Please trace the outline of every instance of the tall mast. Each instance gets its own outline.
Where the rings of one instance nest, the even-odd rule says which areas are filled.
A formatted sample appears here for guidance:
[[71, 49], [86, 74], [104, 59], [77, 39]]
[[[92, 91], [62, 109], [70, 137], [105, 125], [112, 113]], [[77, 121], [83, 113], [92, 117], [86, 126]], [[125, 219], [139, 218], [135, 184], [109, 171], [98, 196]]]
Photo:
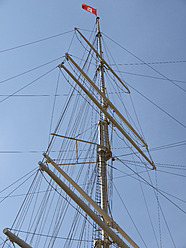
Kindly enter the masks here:
[[[107, 175], [106, 158], [106, 154], [105, 150], [101, 149], [99, 149], [99, 155], [100, 175], [100, 181], [101, 201], [101, 207], [105, 212], [107, 215], [107, 206], [108, 202], [107, 189]], [[105, 114], [103, 112], [100, 117], [100, 121], [98, 122], [99, 142], [100, 145], [109, 148], [108, 124], [107, 118]], [[99, 61], [100, 81], [100, 88], [101, 92], [105, 95], [105, 91], [104, 72], [104, 65], [101, 59], [99, 57], [100, 63]], [[102, 56], [102, 52], [101, 39], [101, 35], [99, 21], [99, 17], [97, 17], [97, 27], [98, 47], [98, 51], [101, 58]], [[109, 242], [108, 235], [104, 232], [106, 231], [102, 230], [102, 239], [103, 247], [105, 248], [109, 248]], [[106, 111], [107, 107], [107, 104], [102, 96], [101, 101], [102, 106]]]

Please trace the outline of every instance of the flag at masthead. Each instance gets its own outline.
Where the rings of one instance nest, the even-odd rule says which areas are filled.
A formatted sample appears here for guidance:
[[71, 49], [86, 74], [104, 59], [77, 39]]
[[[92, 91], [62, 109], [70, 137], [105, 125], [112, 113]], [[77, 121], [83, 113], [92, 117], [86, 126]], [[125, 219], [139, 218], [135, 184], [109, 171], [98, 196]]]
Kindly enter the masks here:
[[96, 15], [97, 17], [97, 9], [91, 7], [85, 4], [82, 4], [82, 8], [87, 11]]

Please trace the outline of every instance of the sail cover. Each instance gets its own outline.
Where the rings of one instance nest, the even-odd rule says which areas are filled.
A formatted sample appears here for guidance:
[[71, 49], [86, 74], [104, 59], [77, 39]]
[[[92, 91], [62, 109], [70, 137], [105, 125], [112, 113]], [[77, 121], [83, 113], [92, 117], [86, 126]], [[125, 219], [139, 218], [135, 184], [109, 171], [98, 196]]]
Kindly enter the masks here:
[[87, 11], [96, 15], [97, 15], [97, 10], [85, 4], [82, 4], [82, 8]]

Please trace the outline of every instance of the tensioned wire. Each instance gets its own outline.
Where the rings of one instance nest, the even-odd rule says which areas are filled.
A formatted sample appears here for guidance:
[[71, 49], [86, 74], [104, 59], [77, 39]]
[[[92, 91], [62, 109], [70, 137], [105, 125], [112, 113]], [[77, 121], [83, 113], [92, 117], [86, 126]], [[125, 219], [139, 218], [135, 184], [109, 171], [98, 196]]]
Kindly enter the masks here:
[[[175, 203], [173, 203], [173, 201], [172, 201], [167, 197], [160, 192], [159, 191], [157, 187], [155, 191], [155, 188], [153, 187], [153, 191], [155, 196], [157, 200], [158, 211], [159, 225], [160, 241], [160, 247], [161, 245], [161, 234], [160, 219], [160, 215], [159, 210], [160, 210], [164, 221], [166, 226], [171, 239], [174, 246], [176, 248], [175, 242], [174, 240], [171, 232], [167, 221], [165, 217], [165, 215], [163, 211], [161, 204], [160, 206], [159, 197], [159, 192], [162, 195], [171, 202], [175, 205]], [[152, 186], [153, 186], [152, 181], [148, 171], [147, 172], [148, 176]], [[179, 208], [181, 210], [185, 213], [186, 213], [186, 212], [183, 211], [183, 209]], [[157, 180], [157, 177], [156, 178]]]
[[[67, 200], [69, 199], [65, 197], [55, 188], [53, 188], [55, 187], [51, 185], [51, 186], [58, 194], [64, 198], [64, 200], [68, 202], [68, 204], [72, 206], [77, 212], [83, 216], [84, 216], [80, 210], [76, 207], [75, 207], [71, 204], [70, 200]], [[45, 180], [48, 180], [46, 178], [45, 178], [44, 176]], [[46, 182], [50, 183], [48, 181]], [[92, 226], [91, 222], [90, 223]]]
[[[163, 218], [167, 228], [173, 244], [175, 248], [176, 248], [175, 243], [173, 239], [172, 235], [170, 231], [170, 229], [167, 222], [165, 218], [165, 216], [162, 209], [160, 205], [159, 205]], [[122, 163], [128, 168], [134, 172], [139, 178], [143, 179], [146, 183], [153, 188], [155, 194], [155, 190], [158, 191], [162, 196], [162, 193], [151, 184], [151, 186], [150, 183], [149, 183], [136, 172], [128, 167], [126, 164]], [[125, 205], [123, 200], [120, 195], [116, 187], [114, 186], [116, 190], [118, 195], [119, 195], [120, 199], [122, 202], [122, 203], [126, 210], [127, 210], [126, 205]], [[122, 161], [120, 160], [116, 157], [121, 163]], [[129, 215], [131, 214], [127, 211]], [[156, 194], [155, 195], [157, 198]], [[166, 198], [168, 199], [167, 196]], [[170, 201], [172, 202], [171, 199]], [[148, 173], [148, 170], [147, 171]], [[135, 226], [135, 223], [134, 224]]]
[[37, 81], [50, 73], [55, 69], [57, 68], [55, 67], [51, 69], [40, 76], [34, 80], [27, 84], [22, 87], [6, 97], [4, 99], [0, 100], [0, 103], [4, 102], [6, 100], [15, 95], [19, 92], [31, 85]]
[[[134, 179], [139, 181], [140, 180], [140, 182], [148, 186], [148, 184], [142, 180], [139, 179], [140, 178], [133, 177], [137, 174], [135, 173], [133, 173], [129, 174], [115, 167], [113, 167], [113, 169], [118, 171], [122, 173], [123, 174], [125, 175], [121, 176], [116, 176], [112, 179], [116, 180], [119, 179], [126, 177], [130, 177]], [[159, 188], [158, 190], [163, 193], [182, 202], [182, 203], [186, 203], [186, 201], [182, 199], [178, 198], [178, 197], [166, 192], [163, 190], [162, 190]], [[146, 173], [146, 170], [144, 170], [137, 173], [139, 174], [137, 175], [142, 174]], [[149, 169], [147, 169], [151, 171], [153, 170]], [[125, 161], [123, 161], [124, 163], [125, 165]]]
[[73, 30], [69, 30], [71, 31], [68, 31], [61, 33], [55, 35], [40, 39], [35, 41], [29, 42], [24, 44], [9, 48], [5, 49], [0, 51], [0, 53], [2, 53], [14, 50], [20, 48], [31, 45], [41, 42], [51, 39], [61, 36], [65, 34], [67, 34], [75, 31]]
[[[131, 116], [127, 110], [126, 106], [124, 104], [120, 93], [118, 91], [118, 99], [120, 99], [120, 101], [124, 109], [129, 120], [129, 122], [132, 126], [133, 123], [133, 125], [139, 134], [139, 131], [136, 125], [132, 119]], [[107, 79], [108, 79], [107, 81], [109, 87], [110, 84], [115, 91], [116, 89], [111, 80], [110, 79], [110, 75], [107, 73], [105, 74], [109, 76]], [[125, 129], [124, 125], [121, 121], [120, 119], [120, 125], [121, 125], [123, 129]], [[139, 142], [139, 141], [136, 137], [136, 136], [133, 138], [137, 141], [135, 142]], [[111, 115], [113, 116], [113, 114], [111, 111]], [[115, 117], [114, 119], [116, 119], [116, 114]], [[117, 85], [117, 84], [115, 81], [116, 85]], [[131, 123], [132, 121], [132, 125]], [[141, 132], [142, 134], [142, 131]]]
[[[90, 151], [86, 152], [89, 153], [89, 152]], [[69, 247], [69, 246], [68, 245], [68, 247]]]
[[[166, 80], [167, 82], [167, 79], [166, 79], [162, 77], [162, 78], [149, 75], [137, 74], [138, 73], [127, 72], [121, 71], [118, 67], [118, 70], [114, 70], [115, 72], [119, 72], [121, 73], [135, 75], [133, 76], [147, 77], [159, 80]], [[171, 79], [171, 80], [175, 82], [186, 83], [186, 81]], [[70, 55], [73, 57], [80, 60], [80, 58], [74, 55]], [[114, 65], [117, 66], [120, 64], [116, 64], [116, 62]], [[112, 66], [113, 66], [113, 64], [111, 64]], [[95, 65], [94, 63], [93, 65]]]
[[[113, 169], [118, 171], [126, 175], [120, 176], [116, 176], [112, 179], [118, 179], [126, 177], [130, 177], [134, 179], [135, 179], [137, 178], [132, 176], [137, 174], [134, 173], [128, 174], [125, 172], [117, 168], [112, 166], [112, 167]], [[160, 191], [184, 203], [186, 203], [186, 201], [182, 199], [178, 198], [178, 197], [171, 194], [162, 190], [159, 187], [159, 191]], [[0, 198], [7, 198], [5, 199], [12, 197], [26, 196], [28, 194], [23, 194], [11, 195], [13, 194], [9, 195], [11, 196], [1, 197]], [[32, 193], [28, 193], [31, 194], [39, 194], [44, 193], [48, 190], [40, 190], [41, 191], [36, 191]], [[120, 160], [123, 161], [125, 163], [129, 163], [132, 161], [126, 160]], [[139, 168], [144, 168], [144, 165], [143, 167], [139, 165], [136, 164], [136, 163], [140, 162], [134, 161], [135, 162], [136, 166], [141, 167]], [[141, 174], [146, 172], [146, 170], [138, 172], [138, 174]], [[147, 184], [143, 181], [140, 181], [145, 184]], [[111, 165], [108, 164], [109, 167], [111, 167]], [[80, 186], [82, 185], [84, 184], [80, 184]], [[47, 191], [52, 191], [50, 190], [52, 189], [49, 190]], [[150, 171], [152, 171], [151, 168]], [[137, 180], [139, 180], [138, 178]]]
[[[115, 91], [116, 92], [117, 92], [116, 88], [112, 83], [112, 81], [116, 84], [117, 88], [120, 88], [117, 82], [116, 81], [115, 77], [113, 75], [111, 76], [109, 72], [109, 69], [105, 71], [108, 72], [105, 74], [109, 77], [106, 79], [108, 79], [107, 83], [110, 83]], [[102, 39], [103, 43], [107, 57], [107, 59], [110, 65], [111, 63], [109, 59], [109, 54], [111, 58], [114, 62], [116, 64], [113, 57], [106, 44], [104, 41], [103, 37]], [[132, 121], [136, 128], [137, 128], [130, 115], [125, 106], [120, 92], [119, 93], [119, 90], [117, 94], [120, 100], [122, 105], [124, 108], [127, 115], [130, 120], [131, 121]], [[123, 82], [125, 82], [124, 79]]]
[[[186, 126], [170, 114], [157, 104], [155, 103], [143, 94], [138, 90], [132, 86], [127, 82], [123, 80], [124, 82], [139, 94], [144, 98], [154, 105], [155, 106], [164, 113], [174, 120], [182, 126], [186, 128]], [[164, 79], [171, 81], [173, 80], [170, 80], [164, 77]], [[122, 88], [117, 84], [117, 85], [122, 91]], [[120, 73], [119, 67], [118, 70]], [[122, 80], [123, 78], [121, 74]]]
[[[20, 179], [16, 181], [16, 183], [20, 180], [24, 178], [25, 176], [29, 175], [29, 177], [27, 178], [22, 182], [13, 190], [6, 196], [4, 197], [3, 198], [0, 202], [1, 203], [6, 199], [19, 188], [26, 182], [29, 180], [27, 179], [30, 179], [35, 173], [36, 169], [32, 170], [32, 171], [28, 173]], [[2, 192], [14, 184], [11, 184], [11, 185], [7, 187], [2, 191], [0, 192]], [[33, 173], [30, 175], [28, 174]]]
[[118, 43], [109, 37], [105, 34], [103, 35], [106, 37], [121, 48], [134, 57], [138, 60], [142, 62], [143, 64], [147, 65], [147, 66], [158, 74], [160, 75], [167, 80], [183, 91], [186, 92], [186, 90], [177, 84], [172, 80], [167, 77], [163, 74], [159, 72], [159, 71], [154, 68], [149, 64], [144, 61], [133, 53], [131, 52], [123, 46]]
[[[141, 180], [138, 178], [137, 178], [139, 183], [142, 194], [144, 201], [148, 216], [150, 223], [152, 228], [153, 234], [154, 235], [157, 246], [158, 248], [159, 246], [159, 242], [158, 244], [157, 236], [155, 230], [155, 229], [151, 216], [149, 208], [147, 202], [144, 190], [143, 191], [143, 186]], [[137, 175], [139, 173], [138, 170], [138, 165], [137, 167], [136, 162], [135, 164], [134, 162]], [[146, 170], [147, 172], [147, 167]], [[157, 184], [156, 187], [157, 189]], [[161, 241], [160, 244], [161, 246]], [[134, 161], [134, 158], [133, 159]]]
[[[171, 203], [178, 209], [182, 212], [185, 213], [185, 211], [175, 203], [167, 197], [155, 187], [154, 188], [153, 184], [148, 182], [148, 181], [138, 174], [131, 168], [129, 166], [116, 156], [114, 157], [123, 164], [130, 170], [145, 182], [148, 184], [146, 185], [148, 185], [160, 194]], [[147, 171], [148, 173], [148, 170]]]
[[[37, 236], [46, 237], [53, 238], [55, 238], [51, 235], [48, 235], [37, 233], [28, 232], [20, 230], [19, 231], [20, 233], [24, 233]], [[57, 239], [67, 240], [68, 238], [57, 236], [58, 237], [54, 237]], [[82, 240], [85, 242], [92, 242], [92, 240]], [[73, 241], [80, 241], [80, 239], [78, 239], [74, 238]], [[17, 231], [19, 230], [13, 229], [11, 230], [13, 231]], [[1, 236], [0, 238], [2, 239]]]
[[[61, 113], [63, 113], [60, 118], [57, 126], [54, 133], [56, 133], [59, 128], [60, 128], [62, 119], [64, 116], [64, 112]], [[71, 95], [72, 96], [70, 96], [65, 108], [65, 113], [67, 109], [67, 108], [72, 97], [73, 93], [76, 87], [75, 85], [75, 88], [73, 88]], [[48, 151], [50, 146], [51, 146], [53, 140], [55, 139], [54, 136], [53, 136], [47, 150]], [[86, 63], [87, 59], [86, 59], [84, 64], [83, 67], [84, 68]], [[68, 81], [67, 78], [66, 80]]]

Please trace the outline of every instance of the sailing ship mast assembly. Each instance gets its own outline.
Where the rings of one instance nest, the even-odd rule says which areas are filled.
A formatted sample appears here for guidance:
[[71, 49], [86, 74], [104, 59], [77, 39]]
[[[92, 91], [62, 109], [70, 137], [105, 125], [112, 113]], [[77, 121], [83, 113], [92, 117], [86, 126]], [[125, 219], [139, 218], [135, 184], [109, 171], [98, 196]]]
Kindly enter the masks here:
[[[82, 69], [75, 62], [67, 52], [66, 55], [66, 59], [70, 61], [91, 86], [97, 92], [101, 99], [100, 104], [91, 94], [84, 85], [82, 85], [76, 77], [65, 67], [63, 62], [59, 66], [60, 70], [63, 69], [84, 92], [97, 107], [100, 111], [100, 119], [98, 122], [98, 130], [99, 144], [88, 142], [90, 141], [81, 140], [56, 134], [51, 134], [53, 135], [68, 139], [71, 139], [77, 142], [82, 142], [97, 145], [97, 160], [99, 170], [100, 180], [101, 203], [100, 206], [69, 176], [61, 168], [58, 164], [45, 153], [44, 152], [45, 163], [39, 162], [41, 170], [45, 172], [71, 197], [86, 213], [102, 230], [102, 238], [94, 238], [94, 248], [109, 248], [112, 243], [114, 243], [123, 248], [130, 248], [112, 229], [115, 229], [133, 248], [140, 248], [108, 214], [108, 203], [107, 180], [107, 161], [112, 158], [112, 153], [110, 149], [108, 126], [111, 122], [120, 132], [141, 155], [155, 170], [155, 166], [152, 160], [145, 155], [139, 147], [122, 127], [107, 111], [108, 108], [111, 108], [130, 130], [143, 146], [147, 148], [147, 144], [112, 103], [106, 96], [105, 91], [104, 67], [107, 67], [115, 77], [130, 94], [129, 89], [107, 63], [103, 58], [100, 27], [99, 22], [99, 16], [96, 20], [97, 26], [97, 33], [98, 51], [92, 46], [86, 38], [82, 35], [78, 29], [75, 29], [99, 59], [100, 89], [96, 86]], [[96, 211], [100, 214], [101, 218], [83, 201], [79, 198], [75, 192], [70, 189], [67, 185], [50, 170], [46, 164], [51, 164], [81, 195]], [[19, 238], [8, 229], [4, 229], [4, 232], [9, 238], [13, 242], [24, 248], [31, 247], [29, 244]], [[77, 165], [78, 163], [78, 155], [77, 157]]]

